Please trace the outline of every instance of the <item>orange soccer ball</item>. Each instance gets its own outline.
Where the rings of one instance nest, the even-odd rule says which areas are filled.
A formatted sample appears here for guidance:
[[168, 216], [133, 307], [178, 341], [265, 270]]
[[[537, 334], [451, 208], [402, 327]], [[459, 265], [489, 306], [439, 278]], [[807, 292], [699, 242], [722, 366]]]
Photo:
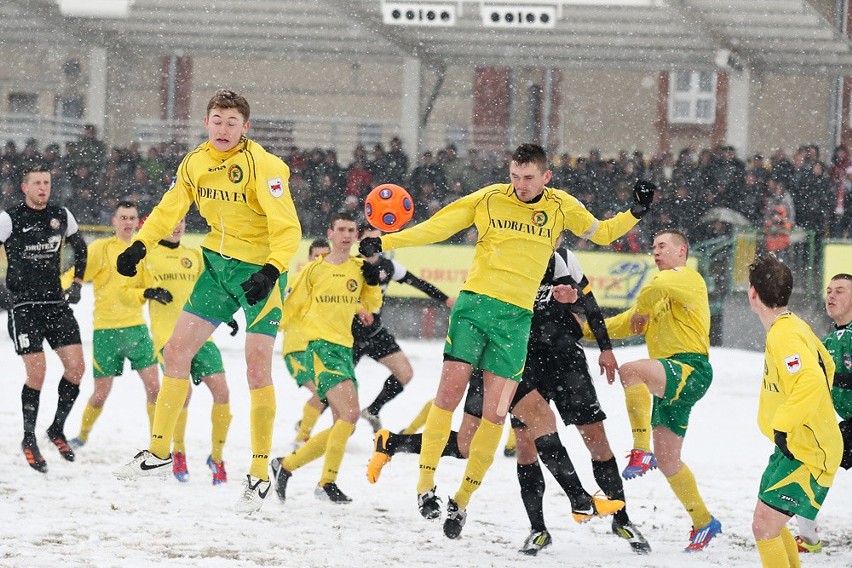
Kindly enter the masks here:
[[370, 191], [365, 200], [364, 210], [367, 221], [374, 227], [384, 232], [396, 232], [412, 219], [414, 212], [413, 200], [407, 190], [400, 186], [393, 184], [381, 184]]

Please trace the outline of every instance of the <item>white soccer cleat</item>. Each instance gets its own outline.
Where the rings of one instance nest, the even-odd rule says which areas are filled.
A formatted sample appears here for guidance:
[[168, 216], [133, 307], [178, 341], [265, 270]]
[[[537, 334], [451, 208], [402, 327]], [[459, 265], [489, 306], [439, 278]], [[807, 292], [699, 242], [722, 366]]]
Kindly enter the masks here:
[[172, 472], [172, 460], [171, 455], [165, 459], [159, 458], [146, 449], [136, 454], [133, 460], [113, 471], [113, 475], [120, 480], [133, 480], [143, 477], [168, 477]]
[[234, 512], [239, 515], [250, 515], [260, 510], [265, 499], [269, 492], [271, 485], [270, 480], [262, 480], [247, 474], [246, 479], [243, 483], [243, 491], [234, 506]]

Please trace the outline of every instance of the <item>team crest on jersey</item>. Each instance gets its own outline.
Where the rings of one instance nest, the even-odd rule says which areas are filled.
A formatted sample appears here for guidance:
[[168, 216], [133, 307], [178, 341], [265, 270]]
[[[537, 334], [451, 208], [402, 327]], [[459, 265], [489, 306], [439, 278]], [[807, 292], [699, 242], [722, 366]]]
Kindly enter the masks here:
[[241, 182], [243, 178], [243, 172], [239, 165], [233, 163], [228, 169], [227, 175], [229, 180], [233, 183], [236, 184]]
[[852, 370], [852, 354], [844, 354], [843, 359], [844, 366], [847, 371]]
[[180, 263], [181, 261], [181, 266], [186, 269], [188, 269], [192, 268], [193, 264], [191, 259], [186, 257], [182, 257]]
[[548, 220], [548, 215], [543, 211], [534, 211], [532, 215], [532, 222], [536, 227], [541, 227], [547, 224]]
[[284, 187], [281, 178], [274, 178], [267, 181], [269, 190], [272, 196], [276, 198], [281, 197], [282, 193], [283, 195]]
[[347, 288], [350, 292], [355, 292], [358, 288], [358, 283], [353, 279], [349, 279], [346, 284]]
[[789, 373], [795, 373], [799, 371], [801, 367], [801, 361], [799, 353], [787, 357], [784, 359], [785, 365]]
[[55, 218], [52, 218], [49, 223], [51, 229], [55, 231], [59, 229], [61, 224], [59, 220]]

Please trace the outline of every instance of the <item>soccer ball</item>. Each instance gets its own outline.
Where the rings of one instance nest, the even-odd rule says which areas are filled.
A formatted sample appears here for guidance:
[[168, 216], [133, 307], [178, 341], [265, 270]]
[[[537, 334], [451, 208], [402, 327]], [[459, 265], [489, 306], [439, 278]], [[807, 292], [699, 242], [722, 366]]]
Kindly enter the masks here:
[[364, 208], [366, 219], [372, 226], [384, 232], [396, 232], [412, 219], [414, 212], [413, 200], [407, 190], [400, 186], [393, 184], [383, 184], [374, 188], [366, 197]]

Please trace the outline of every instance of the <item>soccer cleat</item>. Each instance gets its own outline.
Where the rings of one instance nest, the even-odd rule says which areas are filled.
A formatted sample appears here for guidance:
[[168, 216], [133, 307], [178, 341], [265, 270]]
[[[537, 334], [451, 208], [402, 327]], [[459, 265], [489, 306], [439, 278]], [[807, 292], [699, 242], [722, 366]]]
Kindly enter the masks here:
[[369, 423], [373, 429], [374, 433], [378, 433], [378, 431], [382, 429], [381, 421], [378, 415], [371, 413], [367, 407], [361, 411], [361, 417]]
[[227, 482], [227, 474], [225, 468], [224, 461], [218, 462], [213, 460], [212, 456], [208, 456], [206, 463], [212, 473], [212, 485], [218, 485]]
[[427, 519], [435, 519], [440, 517], [441, 508], [440, 499], [435, 493], [436, 487], [433, 487], [432, 489], [424, 493], [418, 494], [418, 507], [421, 515]]
[[642, 476], [649, 471], [657, 468], [657, 462], [653, 453], [638, 449], [632, 449], [630, 453], [627, 457], [629, 458], [628, 464], [622, 472], [622, 477], [627, 480]]
[[459, 538], [465, 523], [467, 515], [466, 511], [459, 508], [457, 503], [452, 498], [448, 498], [447, 513], [443, 526], [443, 531], [446, 537], [451, 539], [455, 539]]
[[281, 458], [273, 458], [270, 462], [270, 466], [272, 474], [272, 479], [274, 483], [276, 492], [281, 502], [286, 502], [286, 490], [289, 479], [293, 474], [285, 469], [284, 469]]
[[620, 523], [614, 519], [612, 525], [612, 532], [616, 535], [628, 541], [633, 551], [639, 554], [647, 554], [651, 552], [651, 547], [645, 538], [632, 522]]
[[612, 499], [602, 496], [595, 495], [591, 497], [591, 501], [589, 505], [586, 509], [576, 509], [572, 510], [572, 516], [577, 523], [584, 523], [596, 517], [602, 517], [610, 515], [623, 508], [625, 504], [624, 501]]
[[713, 538], [722, 532], [722, 525], [715, 517], [711, 517], [711, 521], [706, 525], [697, 529], [690, 530], [690, 544], [685, 548], [685, 552], [694, 552], [703, 550], [710, 542]]
[[46, 434], [48, 439], [51, 441], [65, 460], [73, 462], [75, 459], [75, 454], [73, 450], [69, 445], [64, 433], [50, 429], [49, 428]]
[[146, 449], [137, 453], [131, 461], [113, 471], [113, 475], [120, 480], [133, 480], [143, 477], [159, 476], [164, 477], [168, 476], [172, 462], [171, 454], [167, 459], [162, 459], [156, 456]]
[[41, 454], [36, 441], [35, 435], [31, 433], [25, 433], [21, 446], [23, 452], [29, 466], [42, 473], [46, 473], [48, 469], [45, 461]]
[[87, 442], [78, 437], [76, 437], [68, 441], [68, 444], [72, 449], [77, 450], [85, 446], [86, 443]]
[[337, 504], [343, 504], [350, 503], [352, 500], [340, 490], [334, 481], [315, 488], [315, 495], [319, 500], [331, 502]]
[[527, 555], [534, 556], [541, 550], [550, 545], [553, 542], [551, 536], [547, 530], [541, 531], [532, 531], [525, 541], [519, 552]]
[[514, 457], [517, 452], [517, 441], [514, 429], [510, 429], [508, 438], [504, 448], [504, 456], [509, 457]]
[[798, 552], [801, 553], [821, 553], [823, 548], [821, 540], [816, 542], [812, 544], [808, 542], [800, 536], [796, 536], [795, 539], [797, 544]]
[[189, 481], [189, 475], [186, 460], [186, 455], [181, 452], [173, 452], [173, 466], [172, 470], [175, 478], [180, 482], [184, 483]]
[[271, 484], [269, 480], [263, 480], [247, 474], [246, 479], [243, 483], [244, 487], [240, 496], [234, 506], [234, 513], [241, 515], [250, 515], [260, 510], [264, 500], [268, 494]]
[[367, 478], [370, 483], [376, 483], [384, 466], [391, 461], [392, 453], [389, 448], [389, 442], [392, 435], [387, 429], [380, 429], [376, 434], [374, 438], [374, 452], [367, 466]]

